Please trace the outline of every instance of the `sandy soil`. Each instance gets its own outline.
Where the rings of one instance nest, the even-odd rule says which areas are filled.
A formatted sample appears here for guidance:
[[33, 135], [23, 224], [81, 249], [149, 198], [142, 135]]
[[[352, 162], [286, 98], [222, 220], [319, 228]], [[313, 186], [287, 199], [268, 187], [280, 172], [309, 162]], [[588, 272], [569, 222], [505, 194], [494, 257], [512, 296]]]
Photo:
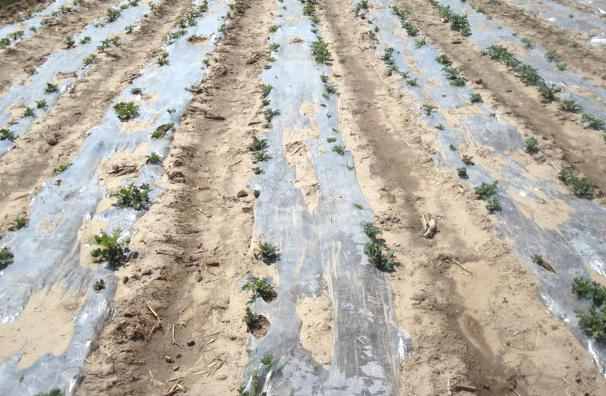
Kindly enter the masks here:
[[47, 0], [20, 0], [22, 1], [17, 1], [7, 6], [0, 8], [0, 24], [5, 24], [12, 23], [16, 18], [24, 16], [29, 12], [36, 12], [47, 7], [51, 2]]

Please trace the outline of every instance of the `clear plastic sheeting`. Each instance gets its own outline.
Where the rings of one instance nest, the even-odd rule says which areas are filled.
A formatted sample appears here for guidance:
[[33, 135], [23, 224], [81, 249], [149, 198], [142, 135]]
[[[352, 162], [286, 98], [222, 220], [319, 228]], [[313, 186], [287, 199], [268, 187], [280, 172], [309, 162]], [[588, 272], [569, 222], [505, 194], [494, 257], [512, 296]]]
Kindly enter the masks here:
[[[267, 317], [272, 326], [266, 336], [250, 342], [251, 362], [246, 369], [245, 382], [249, 387], [254, 377], [263, 384], [268, 395], [396, 395], [399, 361], [410, 348], [408, 339], [399, 328], [393, 312], [391, 291], [385, 276], [370, 263], [362, 250], [368, 239], [362, 231], [362, 224], [374, 217], [369, 209], [357, 210], [353, 203], [369, 208], [358, 184], [351, 155], [347, 152], [342, 156], [331, 151], [333, 145], [344, 145], [339, 129], [335, 95], [325, 97], [321, 75], [331, 76], [330, 67], [316, 63], [311, 54], [311, 44], [316, 40], [310, 20], [302, 14], [302, 3], [298, 0], [277, 1], [275, 24], [279, 26], [268, 42], [281, 45], [272, 55], [276, 59], [271, 68], [262, 73], [262, 82], [272, 85], [269, 108], [280, 110], [281, 114], [273, 119], [270, 133], [260, 133], [259, 138], [267, 138], [272, 159], [259, 164], [265, 172], [253, 178], [252, 187], [262, 192], [255, 205], [255, 231], [259, 240], [268, 241], [280, 246], [280, 258], [275, 264], [279, 275], [278, 298], [269, 304], [257, 299], [251, 310]], [[332, 304], [334, 345], [330, 366], [318, 364], [302, 345], [299, 337], [301, 321], [296, 312], [297, 302], [302, 298], [319, 296], [323, 280], [327, 283]], [[309, 154], [309, 161], [318, 187], [317, 206], [306, 200], [304, 191], [296, 185], [295, 167], [289, 164], [287, 150], [295, 143]], [[274, 363], [269, 374], [258, 362], [265, 354], [272, 354]], [[328, 137], [335, 137], [337, 142], [329, 143]]]
[[589, 82], [570, 70], [558, 70], [556, 62], [547, 62], [546, 57], [546, 50], [535, 44], [529, 49], [525, 48], [522, 38], [514, 34], [512, 30], [481, 13], [475, 11], [465, 2], [458, 0], [439, 0], [442, 4], [450, 6], [457, 13], [467, 15], [470, 24], [472, 35], [466, 38], [482, 49], [497, 44], [515, 49], [516, 57], [523, 62], [535, 67], [546, 82], [555, 84], [562, 89], [562, 98], [572, 99], [583, 107], [584, 111], [598, 116], [602, 119], [606, 119], [606, 89]]
[[[36, 13], [32, 14], [32, 16], [20, 22], [16, 22], [0, 27], [0, 39], [5, 38], [9, 38], [10, 35], [19, 32], [23, 32], [21, 36], [18, 40], [24, 39], [34, 35], [43, 25], [43, 20], [50, 17], [54, 14], [59, 13], [63, 7], [72, 6], [73, 0], [55, 0], [46, 8]], [[11, 40], [12, 45], [16, 40]]]
[[[0, 364], [0, 394], [31, 395], [57, 387], [69, 394], [73, 392], [94, 338], [111, 312], [111, 300], [116, 287], [115, 275], [101, 263], [97, 269], [81, 265], [78, 233], [84, 223], [92, 219], [106, 221], [106, 233], [120, 228], [124, 237], [128, 236], [141, 212], [130, 209], [111, 208], [97, 214], [96, 208], [108, 192], [98, 182], [100, 164], [117, 153], [132, 152], [143, 144], [147, 145], [148, 152], [166, 153], [171, 136], [151, 141], [150, 134], [160, 125], [171, 122], [177, 124], [193, 96], [186, 88], [199, 83], [207, 71], [203, 58], [213, 50], [220, 36], [219, 30], [228, 11], [225, 0], [210, 1], [208, 11], [199, 17], [196, 25], [188, 28], [187, 33], [165, 48], [170, 64], [160, 67], [155, 62], [144, 69], [141, 76], [132, 82], [112, 104], [122, 101], [136, 101], [141, 115], [136, 120], [149, 121], [139, 130], [126, 132], [110, 106], [101, 124], [90, 130], [78, 155], [69, 169], [60, 175], [61, 183], [57, 184], [54, 179], [48, 182], [40, 193], [33, 199], [29, 224], [23, 229], [7, 234], [0, 244], [9, 246], [15, 255], [13, 264], [0, 273], [0, 320], [9, 325], [16, 320], [34, 293], [58, 286], [85, 298], [80, 311], [74, 319], [74, 331], [67, 350], [59, 356], [45, 355], [29, 368], [17, 372], [15, 368], [22, 356], [21, 351]], [[153, 185], [162, 173], [162, 166], [149, 164], [142, 167], [136, 180], [126, 180]], [[142, 101], [129, 91], [135, 85], [154, 97], [154, 101]], [[98, 279], [104, 279], [106, 288], [99, 292], [92, 291], [92, 284]], [[203, 43], [192, 43], [187, 40], [193, 35], [210, 38]], [[161, 192], [156, 188], [151, 193], [152, 198]]]
[[549, 0], [534, 1], [518, 0], [505, 0], [508, 4], [524, 10], [532, 12], [541, 18], [565, 30], [573, 33], [588, 40], [595, 38], [606, 38], [606, 22], [602, 18], [601, 13], [598, 8], [594, 14], [589, 14], [572, 7], [565, 6], [555, 1]]
[[[466, 168], [470, 184], [476, 186], [483, 182], [499, 181], [498, 197], [502, 207], [496, 232], [510, 241], [518, 253], [529, 265], [541, 282], [541, 296], [554, 316], [566, 322], [575, 335], [589, 350], [603, 374], [606, 361], [606, 349], [603, 343], [597, 343], [586, 335], [579, 326], [574, 310], [584, 306], [571, 292], [571, 282], [576, 277], [588, 277], [592, 270], [595, 276], [606, 276], [606, 242], [603, 237], [606, 232], [606, 210], [591, 201], [574, 198], [571, 194], [564, 194], [558, 188], [556, 170], [550, 175], [535, 175], [509, 153], [522, 148], [522, 136], [514, 125], [509, 125], [498, 117], [486, 104], [470, 104], [469, 97], [472, 92], [468, 87], [457, 88], [451, 85], [442, 72], [442, 65], [435, 60], [440, 53], [429, 44], [415, 49], [415, 39], [409, 37], [389, 8], [393, 4], [388, 0], [372, 0], [367, 19], [378, 28], [379, 54], [389, 47], [394, 48], [393, 60], [399, 70], [418, 80], [417, 87], [409, 87], [403, 79], [400, 83], [401, 89], [407, 91], [420, 105], [428, 102], [437, 105], [437, 110], [429, 116], [423, 115], [431, 127], [441, 126], [436, 132], [442, 148], [435, 158], [437, 163], [454, 169], [463, 166], [458, 149], [461, 145], [483, 147], [495, 167], [485, 168], [478, 164]], [[526, 216], [520, 207], [536, 203], [568, 214], [555, 228], [541, 226], [534, 217]], [[555, 275], [530, 262], [530, 256], [535, 254], [544, 256], [556, 270]], [[443, 114], [449, 113], [448, 120]]]
[[[0, 100], [0, 128], [5, 128], [9, 130], [16, 136], [20, 136], [28, 132], [36, 117], [42, 116], [50, 111], [60, 96], [71, 88], [77, 80], [85, 76], [89, 69], [82, 62], [88, 55], [97, 53], [97, 47], [103, 41], [113, 36], [124, 32], [125, 27], [138, 21], [151, 9], [148, 4], [141, 2], [137, 5], [129, 7], [121, 11], [121, 16], [113, 22], [102, 25], [91, 23], [81, 32], [74, 37], [76, 44], [74, 48], [60, 50], [54, 53], [28, 77], [24, 83], [13, 85], [10, 89]], [[21, 114], [26, 106], [35, 109], [35, 115], [30, 117], [21, 116], [13, 126], [9, 124], [16, 105], [22, 104]], [[0, 155], [5, 154], [14, 144], [9, 140], [2, 140], [0, 144]], [[58, 91], [49, 93], [45, 92], [48, 83], [57, 85]], [[36, 101], [44, 99], [46, 103], [45, 108], [36, 109]], [[79, 41], [85, 37], [90, 37], [90, 42], [82, 44]], [[55, 81], [56, 76], [61, 76], [61, 80]], [[127, 0], [123, 4], [129, 5]]]

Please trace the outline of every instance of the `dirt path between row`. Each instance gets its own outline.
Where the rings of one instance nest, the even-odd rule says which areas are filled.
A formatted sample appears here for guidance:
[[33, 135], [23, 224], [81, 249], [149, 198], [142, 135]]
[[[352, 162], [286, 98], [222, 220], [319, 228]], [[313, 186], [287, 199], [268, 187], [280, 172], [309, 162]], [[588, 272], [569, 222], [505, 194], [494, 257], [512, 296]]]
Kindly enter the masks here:
[[0, 76], [0, 94], [6, 92], [13, 84], [21, 82], [53, 53], [64, 47], [64, 41], [68, 36], [72, 36], [80, 32], [85, 26], [106, 14], [108, 8], [120, 2], [119, 0], [110, 2], [95, 0], [86, 2], [72, 12], [63, 14], [58, 21], [42, 28], [32, 37], [18, 42], [15, 46], [7, 49], [0, 57], [0, 68], [2, 72]]
[[[482, 54], [481, 50], [458, 33], [450, 29], [449, 25], [441, 22], [433, 8], [428, 2], [421, 0], [395, 1], [393, 2], [409, 13], [410, 17], [426, 36], [430, 38], [432, 43], [454, 60], [457, 67], [461, 66], [465, 76], [474, 83], [474, 90], [482, 94], [483, 99], [503, 115], [512, 116], [524, 132], [541, 138], [542, 151], [548, 158], [565, 161], [576, 167], [604, 191], [606, 191], [606, 159], [603, 135], [594, 131], [584, 129], [578, 124], [579, 115], [563, 112], [557, 103], [548, 104], [543, 103], [535, 87], [526, 86], [499, 64]], [[587, 71], [596, 70], [604, 62], [596, 62], [591, 68], [581, 69]], [[589, 59], [579, 54], [578, 58]]]
[[37, 12], [50, 5], [50, 0], [18, 0], [13, 3], [7, 6], [0, 8], [0, 25], [8, 24], [14, 22], [18, 16], [25, 16], [29, 12]]
[[4, 184], [0, 194], [0, 235], [4, 234], [8, 228], [19, 215], [26, 215], [30, 200], [40, 188], [43, 183], [53, 176], [54, 169], [61, 165], [69, 164], [77, 154], [87, 131], [100, 122], [112, 100], [156, 57], [163, 44], [164, 36], [191, 5], [190, 0], [167, 0], [144, 20], [140, 30], [132, 35], [122, 46], [109, 50], [107, 54], [98, 57], [98, 62], [85, 78], [78, 81], [70, 93], [63, 94], [50, 112], [35, 122], [27, 134], [15, 140], [15, 147], [0, 158], [0, 178]]
[[[220, 395], [235, 394], [241, 381], [247, 358], [245, 347], [247, 334], [243, 318], [247, 295], [238, 291], [238, 283], [250, 269], [258, 276], [269, 275], [269, 268], [252, 259], [250, 244], [253, 228], [253, 193], [247, 189], [252, 164], [247, 146], [262, 120], [259, 78], [266, 52], [265, 40], [273, 9], [273, 0], [243, 2], [249, 7], [242, 16], [234, 12], [225, 38], [211, 57], [211, 75], [201, 84], [197, 95], [176, 132], [167, 163], [167, 171], [162, 184], [166, 191], [139, 222], [132, 246], [142, 257], [117, 273], [122, 280], [115, 301], [116, 314], [101, 334], [98, 350], [90, 356], [80, 394], [98, 394], [110, 391], [120, 394], [165, 394], [177, 383], [193, 394]], [[162, 324], [158, 328], [150, 308], [158, 314]]]
[[[356, 166], [363, 191], [370, 202], [390, 246], [395, 246], [402, 265], [390, 280], [395, 295], [397, 316], [412, 339], [414, 353], [402, 362], [400, 394], [466, 394], [465, 387], [476, 390], [476, 394], [512, 394], [512, 388], [523, 394], [559, 394], [565, 388], [569, 394], [596, 394], [606, 391], [606, 383], [599, 375], [592, 361], [563, 323], [556, 321], [547, 313], [538, 296], [538, 282], [522, 261], [513, 254], [510, 246], [492, 235], [493, 221], [467, 188], [448, 172], [438, 172], [431, 157], [436, 143], [433, 131], [420, 124], [417, 110], [420, 105], [394, 89], [395, 85], [377, 56], [371, 32], [365, 22], [355, 17], [347, 0], [323, 2], [322, 19], [328, 28], [326, 37], [334, 54], [334, 72], [338, 85], [343, 134], [356, 160]], [[438, 216], [439, 232], [434, 239], [421, 238], [420, 216], [423, 212]], [[456, 259], [462, 266], [455, 265], [451, 258]]]

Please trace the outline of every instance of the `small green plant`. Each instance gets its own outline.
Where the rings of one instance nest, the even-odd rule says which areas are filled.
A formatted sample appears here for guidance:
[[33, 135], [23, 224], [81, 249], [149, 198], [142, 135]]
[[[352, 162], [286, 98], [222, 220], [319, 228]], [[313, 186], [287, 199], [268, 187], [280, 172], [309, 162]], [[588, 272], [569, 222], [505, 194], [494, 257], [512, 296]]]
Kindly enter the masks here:
[[40, 392], [35, 395], [36, 396], [62, 396], [64, 395], [62, 391], [58, 388], [54, 388], [47, 392]]
[[500, 202], [496, 196], [492, 196], [485, 200], [485, 206], [489, 213], [494, 213], [498, 211], [501, 211], [502, 208]]
[[42, 100], [36, 100], [36, 107], [39, 109], [45, 108], [47, 104], [47, 103], [45, 99], [40, 99]]
[[262, 241], [258, 241], [257, 249], [255, 253], [255, 258], [260, 259], [266, 263], [274, 262], [279, 256], [279, 248], [271, 243]]
[[326, 63], [330, 58], [330, 53], [328, 49], [328, 45], [320, 36], [317, 40], [312, 43], [312, 54], [317, 63]]
[[105, 289], [105, 283], [103, 279], [100, 279], [93, 284], [93, 289], [95, 292], [99, 292], [104, 289]]
[[393, 272], [395, 268], [396, 263], [394, 259], [396, 253], [392, 252], [385, 252], [382, 244], [373, 241], [365, 244], [364, 248], [364, 252], [369, 258], [371, 262], [375, 267], [381, 271], [388, 272]]
[[258, 150], [260, 151], [255, 151], [253, 155], [253, 161], [254, 163], [258, 162], [262, 162], [268, 160], [272, 158], [273, 157], [264, 150]]
[[44, 92], [47, 94], [55, 93], [58, 92], [59, 89], [57, 85], [51, 83], [47, 83]]
[[96, 60], [97, 58], [95, 54], [90, 54], [83, 59], [83, 64], [86, 66], [96, 63]]
[[135, 26], [131, 24], [130, 24], [126, 26], [125, 29], [126, 34], [131, 34], [133, 31]]
[[467, 168], [465, 167], [460, 167], [458, 168], [457, 169], [457, 173], [459, 177], [459, 178], [464, 179], [468, 179], [469, 175], [468, 177]]
[[3, 270], [13, 263], [14, 259], [14, 255], [13, 254], [9, 248], [5, 246], [3, 246], [0, 250], [0, 271]]
[[492, 183], [487, 183], [483, 182], [480, 186], [476, 186], [475, 188], [475, 192], [478, 198], [482, 200], [486, 200], [491, 197], [496, 195], [497, 192], [498, 182], [496, 181]]
[[69, 49], [74, 47], [75, 46], [75, 42], [73, 38], [69, 36], [64, 39], [64, 45], [66, 49]]
[[259, 197], [261, 193], [261, 191], [257, 189], [254, 189], [253, 192], [253, 194], [255, 198], [259, 198]]
[[139, 116], [139, 106], [133, 102], [120, 102], [112, 106], [119, 120], [123, 122], [128, 121]]
[[261, 360], [261, 362], [262, 364], [267, 367], [271, 367], [273, 364], [273, 356], [270, 354], [265, 354]]
[[353, 203], [352, 206], [357, 209], [360, 210], [364, 209], [363, 208], [363, 206], [361, 204], [357, 203]]
[[557, 94], [561, 92], [561, 88], [556, 86], [555, 84], [548, 84], [542, 83], [544, 84], [539, 84], [538, 87], [539, 92], [543, 98], [546, 102], [551, 102], [559, 100]]
[[585, 113], [584, 113], [581, 118], [581, 123], [583, 127], [595, 130], [606, 130], [606, 122], [597, 117], [591, 114]]
[[141, 95], [143, 92], [141, 88], [137, 87], [133, 87], [130, 91], [131, 94], [134, 95]]
[[276, 32], [279, 28], [279, 26], [274, 24], [275, 25], [270, 26], [269, 31], [270, 32], [272, 33]]
[[258, 297], [262, 298], [266, 302], [270, 302], [276, 298], [277, 294], [275, 290], [271, 284], [265, 279], [254, 277], [246, 283], [243, 287], [244, 290], [248, 290], [252, 292], [253, 296], [252, 297], [253, 300]]
[[419, 49], [427, 44], [427, 42], [425, 38], [420, 38], [422, 39], [417, 39], [415, 42], [415, 48]]
[[561, 59], [560, 55], [554, 50], [552, 49], [553, 50], [548, 50], [545, 54], [545, 59], [549, 62], [559, 62]]
[[113, 205], [120, 207], [129, 207], [139, 211], [147, 208], [149, 204], [149, 192], [151, 191], [151, 187], [145, 183], [139, 186], [135, 186], [133, 182], [126, 186], [111, 195], [116, 198], [116, 203]]
[[13, 223], [9, 228], [10, 231], [15, 231], [21, 229], [26, 226], [28, 221], [26, 217], [24, 216], [18, 216], [13, 222]]
[[413, 79], [407, 79], [406, 82], [409, 86], [414, 87], [418, 85], [418, 80], [415, 78], [411, 78]]
[[346, 150], [344, 145], [334, 145], [331, 150], [341, 156], [343, 156], [344, 155]]
[[369, 0], [359, 0], [354, 9], [355, 13], [355, 15], [363, 19], [365, 18], [365, 15], [369, 8], [368, 1]]
[[31, 107], [26, 107], [25, 111], [24, 112], [23, 117], [34, 117], [35, 114], [34, 109], [30, 108]]
[[268, 84], [265, 84], [261, 85], [261, 96], [264, 101], [264, 105], [268, 105], [269, 103], [270, 102], [265, 103], [265, 101], [273, 89], [274, 88], [270, 85]]
[[568, 112], [577, 113], [581, 111], [582, 111], [582, 107], [573, 100], [571, 99], [565, 99], [560, 102], [560, 109], [561, 109]]
[[362, 225], [363, 232], [372, 240], [377, 241], [380, 234], [381, 236], [382, 232], [383, 231], [372, 222], [367, 222]]
[[529, 137], [524, 140], [524, 151], [530, 154], [534, 154], [538, 152], [539, 150], [539, 144], [537, 139], [533, 137]]
[[169, 63], [169, 58], [168, 60], [169, 55], [167, 51], [163, 51], [157, 59], [157, 64], [160, 66], [168, 65]]
[[158, 153], [154, 152], [146, 156], [146, 159], [147, 157], [146, 163], [151, 164], [159, 164], [162, 162], [162, 158], [161, 157]]
[[483, 100], [480, 94], [478, 93], [472, 93], [470, 97], [471, 104], [472, 103], [479, 103], [483, 102]]
[[59, 174], [65, 172], [72, 164], [70, 163], [66, 163], [68, 164], [62, 164], [53, 169], [54, 174]]
[[438, 14], [441, 19], [446, 22], [450, 22], [451, 29], [460, 32], [464, 36], [471, 36], [471, 30], [469, 22], [466, 15], [461, 15], [454, 12], [449, 6], [445, 6], [441, 4], [436, 0], [430, 0], [431, 4], [438, 10]]
[[253, 138], [252, 143], [248, 146], [249, 150], [255, 152], [264, 150], [268, 147], [267, 140], [265, 139], [260, 139], [255, 136], [253, 136]]
[[155, 129], [151, 136], [152, 139], [159, 139], [163, 137], [170, 131], [174, 128], [174, 124], [172, 123], [167, 123], [159, 126]]
[[280, 48], [280, 44], [276, 43], [270, 43], [268, 47], [269, 47], [270, 52], [272, 52], [278, 50]]
[[121, 13], [121, 11], [113, 8], [109, 8], [106, 13], [106, 20], [109, 24], [110, 23], [114, 21], [120, 17]]
[[253, 167], [252, 170], [255, 175], [259, 175], [264, 173], [264, 170], [261, 168], [257, 166], [255, 167]]
[[337, 138], [333, 136], [329, 137], [327, 139], [328, 144], [329, 143], [335, 143], [337, 140]]
[[127, 257], [126, 253], [129, 240], [127, 239], [120, 241], [121, 235], [121, 229], [117, 229], [111, 234], [107, 234], [104, 232], [93, 237], [93, 242], [99, 247], [91, 251], [91, 256], [99, 262], [102, 261], [107, 261], [110, 267], [116, 267], [125, 261]]
[[448, 55], [446, 54], [442, 54], [437, 57], [436, 56], [436, 61], [441, 64], [445, 66], [450, 66], [452, 65], [452, 61]]
[[463, 164], [468, 165], [466, 166], [471, 166], [475, 165], [474, 160], [473, 162], [473, 157], [468, 155], [463, 155], [461, 161], [462, 159]]
[[587, 334], [593, 337], [602, 338], [606, 337], [606, 288], [597, 282], [582, 278], [574, 278], [572, 285], [572, 293], [581, 298], [591, 300], [591, 306], [586, 310], [579, 309], [575, 311], [581, 327]]
[[408, 35], [412, 37], [414, 37], [418, 35], [419, 31], [420, 30], [407, 20], [408, 16], [405, 11], [402, 10], [396, 6], [392, 6], [391, 8], [393, 13], [399, 18], [401, 26], [406, 30]]
[[8, 140], [10, 141], [14, 140], [14, 134], [9, 130], [5, 128], [1, 129], [0, 130], [0, 141]]
[[428, 117], [429, 116], [437, 109], [437, 108], [438, 107], [430, 103], [426, 103], [422, 105], [422, 109]]
[[249, 307], [247, 307], [245, 313], [244, 321], [246, 324], [248, 328], [248, 330], [252, 332], [252, 331], [261, 327], [261, 316], [253, 313], [252, 312]]
[[575, 176], [571, 169], [562, 169], [559, 174], [558, 177], [570, 190], [575, 196], [579, 198], [592, 199], [594, 195], [597, 188], [589, 179], [582, 177]]
[[530, 39], [526, 38], [522, 38], [521, 41], [526, 49], [531, 49], [535, 46], [534, 45]]
[[264, 110], [264, 115], [266, 122], [265, 127], [267, 128], [271, 127], [271, 123], [274, 117], [279, 115], [281, 114], [279, 110], [274, 110], [269, 108]]

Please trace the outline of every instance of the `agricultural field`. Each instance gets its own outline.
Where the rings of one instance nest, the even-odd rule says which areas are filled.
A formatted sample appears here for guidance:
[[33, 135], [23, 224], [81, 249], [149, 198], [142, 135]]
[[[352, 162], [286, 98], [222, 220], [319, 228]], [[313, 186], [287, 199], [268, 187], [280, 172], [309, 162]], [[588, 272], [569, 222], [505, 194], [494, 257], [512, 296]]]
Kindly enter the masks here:
[[606, 0], [101, 0], [0, 0], [0, 395], [513, 395], [606, 395], [606, 140]]

